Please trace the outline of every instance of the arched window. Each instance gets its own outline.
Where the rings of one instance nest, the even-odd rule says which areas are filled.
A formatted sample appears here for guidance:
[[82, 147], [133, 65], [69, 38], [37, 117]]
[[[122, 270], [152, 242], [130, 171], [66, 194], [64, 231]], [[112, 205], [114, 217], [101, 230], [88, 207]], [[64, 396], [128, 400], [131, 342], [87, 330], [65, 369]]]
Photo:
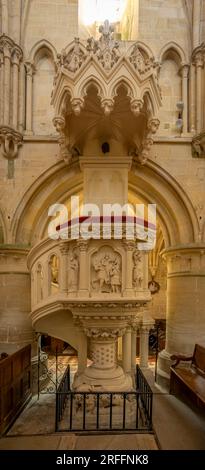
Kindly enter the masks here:
[[49, 290], [49, 295], [53, 295], [57, 293], [59, 290], [59, 259], [56, 255], [52, 255], [49, 261], [49, 274], [48, 278], [49, 286], [48, 292]]
[[35, 72], [33, 78], [33, 130], [34, 134], [39, 135], [47, 135], [54, 134], [55, 129], [52, 122], [54, 115], [54, 111], [51, 105], [51, 94], [53, 85], [53, 81], [55, 73], [55, 67], [53, 57], [51, 51], [47, 47], [43, 47], [36, 53], [34, 61], [35, 67]]
[[181, 65], [181, 61], [179, 56], [175, 51], [170, 49], [164, 55], [162, 59], [162, 63], [160, 73], [159, 83], [161, 88], [162, 94], [162, 107], [159, 113], [160, 125], [160, 129], [159, 133], [164, 134], [177, 135], [178, 131], [176, 127], [177, 115], [177, 103], [182, 100], [182, 80], [180, 71]]

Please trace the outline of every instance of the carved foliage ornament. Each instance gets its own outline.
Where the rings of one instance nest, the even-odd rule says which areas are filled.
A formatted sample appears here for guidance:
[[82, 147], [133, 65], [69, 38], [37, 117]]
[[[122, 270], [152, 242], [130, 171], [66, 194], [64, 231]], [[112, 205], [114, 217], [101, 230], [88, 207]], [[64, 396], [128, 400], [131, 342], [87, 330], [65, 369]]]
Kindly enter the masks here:
[[[79, 38], [75, 38], [73, 47], [67, 52], [63, 49], [61, 53], [57, 57], [57, 66], [58, 72], [63, 67], [72, 74], [78, 71], [88, 57], [95, 57], [106, 72], [109, 72], [118, 61], [121, 55], [119, 42], [113, 39], [114, 28], [107, 19], [99, 28], [100, 36], [99, 40], [96, 40], [92, 37], [87, 39], [86, 49], [83, 48], [80, 43]], [[140, 75], [144, 75], [152, 69], [155, 70], [155, 74], [156, 82], [158, 79], [158, 69], [157, 64], [152, 57], [145, 56], [137, 44], [135, 44], [129, 57], [130, 62]]]
[[98, 328], [93, 327], [91, 328], [85, 328], [84, 330], [87, 336], [92, 338], [95, 339], [105, 339], [103, 340], [115, 339], [120, 336], [121, 336], [125, 333], [126, 329], [127, 328]]

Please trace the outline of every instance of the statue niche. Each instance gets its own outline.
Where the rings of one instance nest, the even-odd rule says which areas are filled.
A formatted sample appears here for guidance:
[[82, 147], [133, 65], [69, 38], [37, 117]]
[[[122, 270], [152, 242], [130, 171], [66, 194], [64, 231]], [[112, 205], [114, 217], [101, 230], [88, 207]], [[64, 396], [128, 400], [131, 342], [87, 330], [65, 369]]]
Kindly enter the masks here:
[[92, 292], [101, 293], [121, 293], [121, 256], [117, 253], [110, 247], [102, 247], [99, 251], [92, 256], [91, 263], [91, 288]]

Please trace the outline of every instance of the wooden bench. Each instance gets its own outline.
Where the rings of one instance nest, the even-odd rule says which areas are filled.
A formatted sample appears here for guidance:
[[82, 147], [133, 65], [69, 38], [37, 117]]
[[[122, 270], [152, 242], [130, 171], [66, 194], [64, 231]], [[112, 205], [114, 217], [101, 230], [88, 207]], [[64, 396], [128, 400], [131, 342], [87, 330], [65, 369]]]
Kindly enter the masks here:
[[[171, 373], [170, 378], [170, 393], [175, 395], [182, 396], [198, 408], [205, 410], [205, 348], [197, 344], [196, 343], [193, 355], [188, 357], [180, 355], [175, 355], [171, 356], [171, 359], [176, 361], [170, 368]], [[184, 362], [190, 361], [190, 365], [188, 367], [179, 363], [183, 361]]]

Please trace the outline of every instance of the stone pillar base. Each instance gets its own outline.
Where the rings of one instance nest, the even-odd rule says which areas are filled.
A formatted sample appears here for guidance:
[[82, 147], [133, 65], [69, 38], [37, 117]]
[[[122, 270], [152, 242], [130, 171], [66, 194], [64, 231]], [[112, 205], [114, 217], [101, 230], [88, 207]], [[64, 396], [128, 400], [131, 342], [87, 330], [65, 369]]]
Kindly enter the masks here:
[[170, 360], [170, 355], [166, 350], [162, 350], [159, 354], [157, 364], [157, 383], [163, 387], [167, 389], [169, 389], [170, 375], [170, 367], [172, 363], [171, 358]]
[[97, 370], [91, 366], [86, 369], [84, 373], [79, 375], [79, 374], [75, 376], [73, 384], [73, 389], [76, 391], [94, 391], [121, 392], [131, 391], [133, 388], [133, 383], [132, 379], [130, 375], [124, 373], [123, 369], [119, 366], [110, 369], [102, 370]]

